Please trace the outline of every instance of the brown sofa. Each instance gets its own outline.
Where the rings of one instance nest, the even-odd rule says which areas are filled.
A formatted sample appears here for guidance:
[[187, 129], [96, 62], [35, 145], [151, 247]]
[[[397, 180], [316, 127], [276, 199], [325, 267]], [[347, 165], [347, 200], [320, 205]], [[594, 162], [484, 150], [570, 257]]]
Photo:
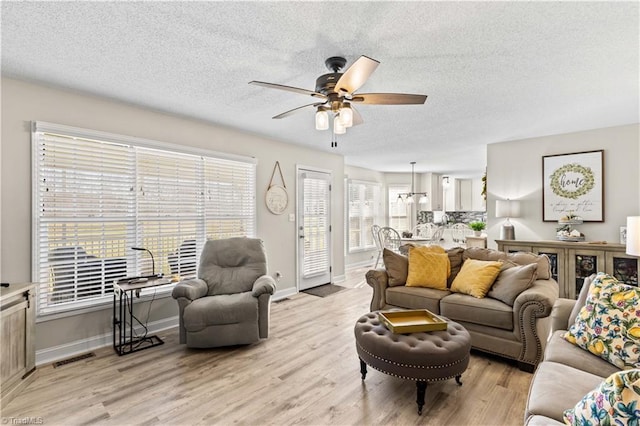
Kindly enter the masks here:
[[544, 359], [538, 367], [531, 383], [525, 414], [525, 424], [529, 426], [538, 425], [558, 425], [563, 424], [563, 411], [572, 408], [589, 392], [598, 386], [608, 376], [620, 370], [612, 364], [567, 341], [562, 337], [575, 320], [587, 297], [588, 290], [592, 280], [593, 276], [585, 280], [578, 300], [573, 300], [561, 298], [556, 300], [552, 310], [551, 319], [551, 329], [552, 333], [544, 353]]
[[520, 368], [527, 371], [533, 371], [542, 358], [545, 343], [550, 330], [550, 313], [559, 293], [557, 282], [551, 278], [549, 259], [544, 255], [536, 255], [532, 253], [506, 253], [496, 250], [480, 248], [455, 248], [447, 250], [451, 268], [451, 274], [448, 280], [449, 287], [466, 259], [489, 260], [509, 260], [519, 266], [537, 262], [537, 277], [527, 289], [514, 296], [513, 306], [491, 297], [478, 298], [465, 294], [430, 288], [405, 286], [406, 274], [402, 277], [402, 260], [398, 269], [397, 258], [392, 265], [389, 258], [385, 259], [386, 267], [368, 271], [366, 275], [366, 281], [373, 289], [373, 295], [370, 307], [371, 311], [397, 308], [412, 309], [426, 309], [460, 323], [469, 331], [473, 348], [517, 361]]

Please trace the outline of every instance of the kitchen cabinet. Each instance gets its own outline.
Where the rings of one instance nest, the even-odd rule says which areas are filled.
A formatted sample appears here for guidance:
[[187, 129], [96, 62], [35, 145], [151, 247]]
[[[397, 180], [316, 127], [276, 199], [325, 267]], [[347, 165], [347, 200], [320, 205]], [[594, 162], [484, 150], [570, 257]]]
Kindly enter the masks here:
[[472, 198], [472, 179], [456, 179], [455, 182], [456, 191], [455, 204], [455, 211], [470, 211], [473, 209]]

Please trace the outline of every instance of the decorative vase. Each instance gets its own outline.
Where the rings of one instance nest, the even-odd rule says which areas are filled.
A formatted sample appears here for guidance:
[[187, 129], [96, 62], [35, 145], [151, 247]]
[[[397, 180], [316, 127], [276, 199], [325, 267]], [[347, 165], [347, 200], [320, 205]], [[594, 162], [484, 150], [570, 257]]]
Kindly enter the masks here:
[[483, 231], [473, 231], [474, 236], [476, 237], [480, 237], [482, 232]]

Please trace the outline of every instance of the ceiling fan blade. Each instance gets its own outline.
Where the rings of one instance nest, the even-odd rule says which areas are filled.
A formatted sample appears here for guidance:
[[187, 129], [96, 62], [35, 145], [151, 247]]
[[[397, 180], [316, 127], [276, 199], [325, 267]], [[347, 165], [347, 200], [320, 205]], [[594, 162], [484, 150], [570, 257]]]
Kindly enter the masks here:
[[292, 92], [311, 96], [323, 99], [327, 99], [327, 97], [323, 94], [305, 89], [289, 86], [272, 83], [263, 82], [259, 81], [251, 81], [248, 83], [269, 88], [283, 90]]
[[424, 104], [427, 98], [427, 95], [392, 93], [364, 93], [362, 94], [353, 95], [351, 102], [355, 102], [361, 104], [395, 105], [412, 104]]
[[354, 126], [359, 125], [364, 123], [364, 122], [360, 113], [352, 106], [351, 105], [352, 114], [353, 112], [352, 125]]
[[365, 56], [360, 56], [342, 75], [336, 84], [335, 91], [339, 93], [343, 92], [352, 93], [360, 88], [366, 81], [369, 77], [376, 69], [379, 64], [379, 61], [373, 59]]
[[301, 109], [312, 106], [315, 107], [320, 106], [326, 104], [323, 102], [319, 102], [321, 103], [314, 103], [301, 106], [282, 113], [271, 118], [276, 119], [281, 119], [289, 116], [295, 113], [300, 111]]

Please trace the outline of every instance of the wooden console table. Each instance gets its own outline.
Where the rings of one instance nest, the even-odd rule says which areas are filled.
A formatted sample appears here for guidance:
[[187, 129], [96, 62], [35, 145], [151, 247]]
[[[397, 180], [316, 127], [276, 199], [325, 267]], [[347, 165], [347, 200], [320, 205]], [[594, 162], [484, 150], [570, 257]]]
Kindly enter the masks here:
[[496, 240], [499, 250], [507, 252], [525, 251], [540, 254], [546, 254], [550, 260], [553, 278], [558, 282], [560, 289], [560, 297], [571, 298], [576, 298], [580, 291], [585, 278], [596, 272], [605, 272], [630, 285], [638, 286], [638, 280], [639, 258], [625, 254], [625, 245], [613, 243], [566, 242], [553, 240], [531, 241], [509, 240]]
[[2, 287], [0, 291], [0, 321], [2, 329], [0, 349], [1, 369], [0, 367], [1, 396], [0, 405], [5, 406], [23, 388], [34, 378], [35, 366], [35, 283], [13, 283], [8, 287]]

